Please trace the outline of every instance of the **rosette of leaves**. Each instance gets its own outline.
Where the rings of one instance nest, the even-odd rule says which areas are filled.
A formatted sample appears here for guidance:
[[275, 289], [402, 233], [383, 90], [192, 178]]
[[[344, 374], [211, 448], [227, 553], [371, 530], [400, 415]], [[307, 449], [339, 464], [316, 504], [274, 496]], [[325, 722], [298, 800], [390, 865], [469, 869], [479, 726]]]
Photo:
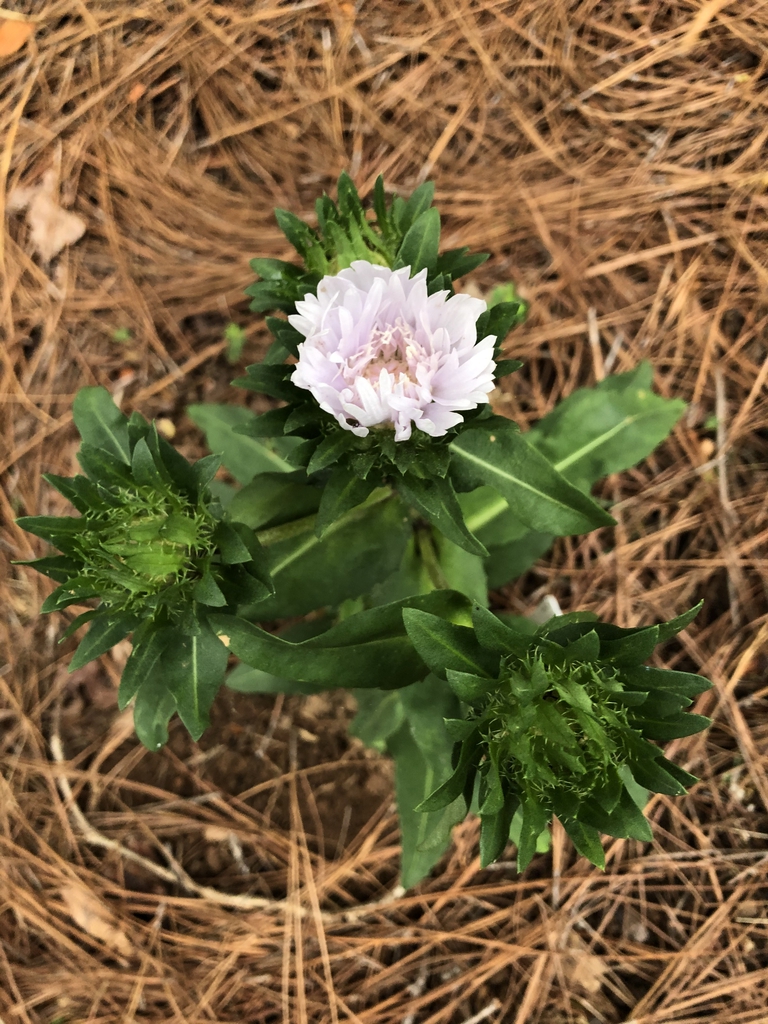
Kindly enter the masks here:
[[697, 779], [666, 758], [657, 743], [698, 733], [710, 724], [706, 717], [685, 712], [694, 697], [712, 685], [699, 675], [644, 666], [657, 645], [689, 625], [700, 605], [670, 622], [628, 630], [600, 621], [589, 612], [556, 617], [535, 630], [527, 620], [501, 620], [483, 607], [474, 607], [472, 628], [451, 623], [417, 609], [404, 610], [405, 627], [417, 651], [435, 675], [444, 678], [467, 710], [464, 718], [445, 719], [454, 743], [452, 775], [416, 808], [430, 813], [462, 801], [467, 811], [475, 798], [481, 822], [480, 853], [483, 867], [497, 859], [508, 842], [513, 817], [519, 810], [522, 818], [518, 848], [518, 868], [523, 871], [535, 852], [537, 838], [555, 815], [561, 822], [579, 853], [601, 868], [605, 863], [600, 834], [651, 841], [651, 828], [632, 794], [639, 787], [673, 796], [682, 795]]
[[229, 652], [210, 626], [209, 616], [213, 611], [232, 614], [239, 605], [262, 600], [273, 592], [267, 557], [253, 531], [242, 523], [231, 521], [209, 488], [221, 460], [213, 454], [190, 465], [140, 414], [124, 417], [103, 388], [89, 388], [79, 391], [72, 412], [83, 441], [77, 456], [84, 474], [70, 478], [48, 475], [44, 478], [71, 502], [79, 516], [19, 518], [19, 526], [52, 544], [61, 553], [26, 562], [60, 584], [43, 604], [42, 612], [58, 611], [95, 599], [98, 606], [75, 617], [62, 640], [87, 623], [89, 628], [70, 662], [70, 671], [80, 668], [132, 634], [132, 651], [124, 669], [119, 691], [120, 708], [135, 698], [134, 717], [138, 737], [152, 749], [167, 741], [167, 722], [176, 710], [195, 739], [207, 726], [209, 708], [225, 674]]
[[[285, 360], [296, 356], [303, 336], [282, 318], [268, 317], [266, 322], [275, 339], [263, 362], [251, 366], [234, 384], [271, 396], [284, 404], [235, 429], [253, 438], [287, 436], [299, 442], [287, 458], [325, 488], [315, 523], [318, 536], [382, 485], [395, 488], [408, 505], [450, 540], [474, 555], [487, 557], [488, 549], [468, 526], [457, 494], [486, 486], [494, 488], [520, 522], [533, 530], [559, 535], [582, 533], [614, 522], [607, 513], [569, 481], [529, 444], [512, 421], [494, 415], [487, 403], [463, 413], [463, 422], [441, 437], [431, 437], [416, 430], [408, 441], [395, 441], [393, 431], [372, 429], [366, 437], [357, 437], [320, 408], [314, 397], [290, 382], [295, 366]], [[487, 254], [469, 254], [467, 247], [440, 253], [440, 216], [432, 204], [434, 184], [424, 183], [405, 201], [395, 196], [388, 205], [380, 177], [375, 185], [373, 217], [370, 221], [348, 174], [339, 179], [337, 206], [325, 195], [317, 203], [319, 229], [315, 230], [285, 211], [277, 211], [278, 221], [305, 262], [303, 268], [273, 260], [254, 260], [251, 265], [263, 279], [248, 290], [254, 311], [277, 309], [289, 314], [295, 311], [295, 303], [316, 288], [321, 276], [347, 267], [354, 259], [364, 259], [397, 268], [410, 266], [412, 275], [427, 268], [429, 291], [453, 290], [453, 281], [482, 264]], [[484, 312], [476, 323], [478, 340], [494, 334], [497, 357], [508, 332], [525, 318], [526, 305], [513, 293]], [[497, 379], [520, 367], [520, 361], [497, 359], [495, 372]]]

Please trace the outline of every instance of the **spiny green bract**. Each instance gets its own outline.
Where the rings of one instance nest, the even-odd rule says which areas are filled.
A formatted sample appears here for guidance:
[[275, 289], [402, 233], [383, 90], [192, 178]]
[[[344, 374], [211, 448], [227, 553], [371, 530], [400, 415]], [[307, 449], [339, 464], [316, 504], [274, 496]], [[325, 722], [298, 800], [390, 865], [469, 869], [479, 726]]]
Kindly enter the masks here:
[[18, 525], [52, 544], [61, 552], [28, 563], [60, 584], [43, 604], [42, 612], [51, 612], [95, 600], [98, 606], [75, 617], [62, 640], [86, 623], [90, 625], [70, 664], [70, 671], [83, 666], [132, 633], [133, 648], [123, 675], [119, 697], [121, 708], [134, 696], [136, 730], [145, 745], [155, 748], [167, 739], [167, 721], [176, 709], [196, 739], [203, 731], [211, 701], [225, 674], [228, 652], [211, 629], [207, 616], [213, 609], [233, 613], [239, 605], [259, 601], [274, 592], [266, 555], [253, 532], [243, 524], [230, 521], [209, 486], [221, 460], [211, 455], [191, 465], [137, 413], [127, 420], [102, 388], [80, 390], [74, 404], [74, 418], [83, 440], [78, 456], [84, 475], [66, 478], [49, 475], [45, 479], [67, 497], [80, 515], [71, 517], [22, 517]]
[[[322, 276], [334, 275], [359, 260], [394, 268], [410, 266], [412, 276], [423, 268], [427, 268], [429, 292], [451, 288], [454, 280], [470, 272], [488, 259], [488, 254], [470, 254], [467, 247], [439, 254], [440, 220], [438, 212], [432, 205], [435, 184], [427, 182], [419, 186], [406, 201], [397, 195], [386, 198], [382, 176], [376, 180], [373, 195], [373, 209], [369, 216], [349, 175], [343, 171], [338, 182], [336, 203], [326, 194], [316, 200], [317, 229], [312, 227], [291, 212], [281, 209], [275, 211], [279, 226], [303, 261], [303, 267], [273, 259], [253, 259], [250, 266], [261, 279], [247, 289], [253, 311], [281, 310], [291, 312], [296, 302], [315, 290]], [[514, 304], [522, 320], [525, 313], [525, 304], [516, 297]]]
[[559, 818], [580, 853], [599, 866], [605, 866], [600, 834], [650, 841], [650, 827], [632, 794], [638, 788], [680, 796], [697, 779], [667, 760], [654, 742], [695, 734], [710, 723], [704, 716], [683, 713], [694, 697], [712, 684], [698, 675], [643, 667], [656, 645], [682, 630], [698, 611], [698, 607], [667, 624], [627, 630], [601, 622], [588, 612], [555, 618], [534, 632], [526, 620], [503, 621], [479, 606], [473, 612], [473, 629], [452, 625], [412, 610], [403, 613], [411, 640], [433, 672], [443, 675], [467, 709], [467, 718], [445, 722], [456, 743], [453, 776], [419, 806], [422, 811], [433, 811], [464, 796], [468, 807], [476, 793], [481, 824], [481, 861], [485, 865], [498, 858], [506, 845], [513, 816], [520, 811], [523, 818], [517, 860], [521, 870], [531, 861], [538, 836], [554, 815]]
[[[113, 500], [114, 504], [98, 509], [88, 509], [83, 516], [82, 531], [73, 534], [68, 557], [80, 560], [80, 571], [48, 599], [46, 611], [61, 608], [80, 599], [79, 588], [89, 586], [109, 608], [134, 610], [156, 604], [170, 586], [180, 591], [197, 586], [215, 549], [214, 535], [219, 519], [205, 499], [193, 504], [185, 497], [169, 489], [138, 487], [100, 488], [100, 498]], [[36, 532], [34, 522], [26, 526], [32, 532]]]

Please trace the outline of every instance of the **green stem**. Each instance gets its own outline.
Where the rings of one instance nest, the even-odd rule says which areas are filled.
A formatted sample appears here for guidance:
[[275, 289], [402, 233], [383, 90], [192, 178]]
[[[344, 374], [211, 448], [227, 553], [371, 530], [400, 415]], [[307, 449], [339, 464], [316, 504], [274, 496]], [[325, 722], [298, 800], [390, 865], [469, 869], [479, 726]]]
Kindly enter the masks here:
[[[256, 536], [263, 545], [270, 546], [314, 530], [316, 515], [313, 514], [278, 526], [257, 531]], [[389, 488], [377, 488], [365, 501], [348, 512], [330, 526], [322, 536], [327, 537], [348, 523], [353, 521], [366, 513], [368, 509], [372, 506], [388, 500], [394, 496], [394, 492]]]
[[442, 570], [435, 545], [432, 527], [418, 527], [416, 531], [416, 540], [419, 554], [433, 589], [450, 589], [449, 584]]
[[476, 511], [473, 515], [466, 517], [465, 522], [468, 529], [474, 533], [478, 530], [486, 525], [509, 508], [508, 502], [500, 496], [495, 496], [486, 506]]

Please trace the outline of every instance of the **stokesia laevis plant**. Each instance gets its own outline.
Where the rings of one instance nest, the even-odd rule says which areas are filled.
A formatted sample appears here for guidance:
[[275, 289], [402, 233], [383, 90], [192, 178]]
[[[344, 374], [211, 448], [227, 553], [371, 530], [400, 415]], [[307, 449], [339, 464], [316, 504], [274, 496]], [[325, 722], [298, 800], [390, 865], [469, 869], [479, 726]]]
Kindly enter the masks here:
[[[80, 512], [79, 517], [28, 517], [20, 523], [61, 550], [32, 564], [60, 583], [43, 608], [67, 615], [69, 607], [97, 602], [71, 621], [65, 635], [89, 625], [71, 664], [81, 666], [130, 634], [133, 646], [119, 690], [120, 707], [132, 703], [137, 734], [153, 750], [165, 743], [174, 713], [199, 737], [220, 682], [243, 692], [311, 692], [338, 687], [353, 689], [360, 708], [351, 730], [395, 761], [405, 886], [416, 883], [433, 867], [450, 840], [450, 828], [469, 811], [481, 817], [480, 857], [486, 865], [514, 840], [521, 869], [546, 840], [546, 824], [559, 817], [580, 852], [601, 865], [600, 832], [648, 840], [641, 787], [678, 795], [695, 777], [664, 758], [659, 743], [704, 729], [707, 721], [684, 710], [709, 683], [695, 675], [642, 667], [657, 645], [690, 623], [692, 612], [660, 626], [623, 630], [579, 612], [539, 627], [489, 611], [489, 592], [524, 573], [557, 537], [613, 525], [606, 507], [589, 496], [593, 483], [636, 464], [666, 437], [686, 407], [653, 394], [649, 364], [574, 392], [525, 434], [489, 404], [496, 382], [522, 365], [501, 355], [507, 333], [525, 318], [526, 307], [511, 284], [496, 290], [489, 303], [454, 290], [454, 282], [488, 259], [465, 248], [440, 252], [440, 219], [429, 182], [406, 199], [387, 196], [380, 177], [368, 211], [345, 173], [335, 202], [325, 194], [316, 202], [314, 227], [284, 209], [275, 213], [301, 263], [259, 258], [251, 263], [260, 279], [248, 289], [253, 312], [264, 313], [274, 341], [262, 362], [249, 366], [235, 384], [272, 397], [274, 405], [258, 417], [242, 405], [196, 405], [188, 410], [217, 454], [190, 466], [137, 412], [127, 419], [102, 389], [85, 389], [74, 403], [84, 477], [49, 479]], [[219, 458], [238, 486], [215, 478]]]

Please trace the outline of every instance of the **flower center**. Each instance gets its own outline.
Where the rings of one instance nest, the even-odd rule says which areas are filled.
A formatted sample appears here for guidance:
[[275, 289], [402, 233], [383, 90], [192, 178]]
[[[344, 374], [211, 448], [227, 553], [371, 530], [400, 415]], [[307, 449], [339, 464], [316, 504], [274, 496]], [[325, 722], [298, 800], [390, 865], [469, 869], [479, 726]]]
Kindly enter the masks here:
[[412, 369], [418, 358], [420, 347], [415, 338], [413, 329], [399, 316], [395, 323], [382, 327], [374, 327], [367, 343], [348, 359], [344, 371], [345, 378], [350, 381], [361, 376], [369, 380], [372, 385], [376, 388], [382, 368], [392, 374], [396, 382], [415, 382]]

